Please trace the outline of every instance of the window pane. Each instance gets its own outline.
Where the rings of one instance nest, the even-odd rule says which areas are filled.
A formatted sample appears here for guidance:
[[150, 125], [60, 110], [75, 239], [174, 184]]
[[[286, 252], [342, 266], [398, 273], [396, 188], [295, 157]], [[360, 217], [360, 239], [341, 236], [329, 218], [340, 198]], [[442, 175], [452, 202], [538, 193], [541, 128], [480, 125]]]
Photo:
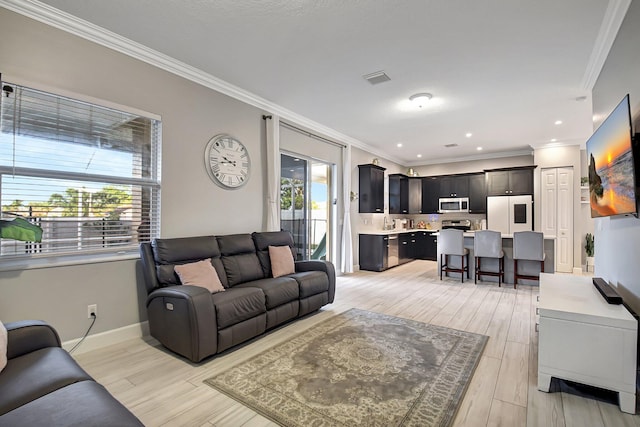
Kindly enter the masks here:
[[147, 241], [159, 234], [159, 169], [160, 121], [30, 89], [12, 85], [14, 92], [8, 96], [3, 96], [0, 129], [0, 202], [2, 209], [1, 220], [7, 221], [17, 217], [22, 217], [43, 229], [42, 243], [16, 241], [9, 239], [1, 239], [0, 256], [31, 256], [35, 254], [53, 254], [120, 250], [137, 248], [140, 241]]

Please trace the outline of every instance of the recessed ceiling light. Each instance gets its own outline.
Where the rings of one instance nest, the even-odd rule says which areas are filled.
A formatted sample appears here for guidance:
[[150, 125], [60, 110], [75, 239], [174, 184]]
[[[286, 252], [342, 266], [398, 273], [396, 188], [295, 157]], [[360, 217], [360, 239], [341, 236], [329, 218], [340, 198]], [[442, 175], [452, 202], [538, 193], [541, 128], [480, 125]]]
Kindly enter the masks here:
[[554, 142], [558, 141], [557, 140], [556, 138], [553, 138], [549, 141]]
[[433, 95], [429, 93], [419, 93], [413, 95], [409, 97], [409, 100], [415, 105], [420, 108], [424, 106], [432, 99]]
[[481, 146], [477, 147], [477, 151], [481, 151], [483, 148], [484, 147], [479, 147]]
[[468, 138], [470, 138], [472, 135], [472, 133], [469, 132], [464, 135]]
[[399, 148], [403, 146], [403, 144], [401, 143], [397, 143], [397, 147]]
[[560, 120], [556, 120], [554, 124], [557, 125], [561, 125], [563, 122]]
[[418, 154], [417, 157], [420, 158], [422, 157], [422, 154]]

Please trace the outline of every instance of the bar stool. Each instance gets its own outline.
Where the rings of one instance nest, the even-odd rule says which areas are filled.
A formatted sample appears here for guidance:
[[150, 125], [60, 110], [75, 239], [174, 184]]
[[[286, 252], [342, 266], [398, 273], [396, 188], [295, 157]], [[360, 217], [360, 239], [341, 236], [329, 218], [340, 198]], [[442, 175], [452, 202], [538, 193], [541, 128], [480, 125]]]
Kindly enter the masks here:
[[[474, 232], [474, 246], [475, 268], [474, 282], [476, 284], [481, 275], [497, 276], [499, 280], [499, 288], [504, 280], [504, 252], [502, 249], [502, 240], [501, 233], [497, 231], [485, 230]], [[486, 271], [481, 269], [481, 258], [494, 258], [498, 259], [498, 271]]]
[[[438, 251], [440, 254], [440, 280], [442, 280], [442, 273], [455, 272], [461, 273], [461, 282], [464, 282], [464, 271], [469, 279], [469, 253], [468, 249], [464, 248], [464, 236], [462, 230], [452, 229], [444, 229], [439, 232], [438, 241]], [[449, 256], [461, 256], [461, 267], [459, 268], [449, 266]], [[466, 259], [466, 267], [465, 264], [465, 257]], [[443, 254], [444, 256], [444, 263], [443, 260]]]
[[530, 231], [514, 232], [513, 235], [513, 247], [514, 269], [514, 290], [519, 279], [539, 280], [539, 275], [527, 275], [518, 273], [518, 260], [535, 261], [540, 261], [540, 271], [544, 273], [544, 262], [545, 258], [544, 247], [544, 238], [543, 233]]

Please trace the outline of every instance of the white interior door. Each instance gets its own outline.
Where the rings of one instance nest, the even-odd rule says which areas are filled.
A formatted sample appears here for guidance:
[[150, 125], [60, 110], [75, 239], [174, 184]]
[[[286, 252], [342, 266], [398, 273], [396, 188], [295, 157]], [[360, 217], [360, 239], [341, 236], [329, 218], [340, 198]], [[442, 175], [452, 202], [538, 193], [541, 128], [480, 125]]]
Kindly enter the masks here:
[[556, 237], [555, 256], [555, 271], [571, 273], [573, 268], [573, 168], [550, 168], [541, 170], [541, 225], [544, 235], [551, 235]]
[[557, 220], [556, 271], [571, 273], [573, 268], [573, 189], [573, 168], [557, 168]]

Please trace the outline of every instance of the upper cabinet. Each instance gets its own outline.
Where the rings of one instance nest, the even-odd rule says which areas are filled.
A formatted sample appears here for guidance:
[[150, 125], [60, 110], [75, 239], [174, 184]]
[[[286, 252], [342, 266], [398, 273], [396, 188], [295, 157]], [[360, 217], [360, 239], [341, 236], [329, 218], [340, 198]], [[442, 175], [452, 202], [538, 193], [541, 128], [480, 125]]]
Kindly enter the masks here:
[[527, 167], [508, 169], [489, 170], [485, 172], [486, 182], [486, 190], [488, 196], [519, 195], [533, 195], [533, 170], [536, 166], [527, 166]]
[[422, 182], [421, 178], [408, 177], [402, 174], [389, 174], [389, 214], [418, 214], [422, 213]]
[[468, 175], [451, 175], [447, 176], [442, 176], [439, 181], [440, 183], [439, 197], [443, 198], [452, 197], [460, 198], [461, 197], [469, 197], [469, 179]]
[[485, 179], [485, 173], [477, 173], [468, 176], [469, 184], [469, 213], [486, 213], [486, 199], [487, 195]]
[[359, 171], [359, 213], [384, 213], [384, 172], [386, 169], [377, 165], [369, 164], [358, 165]]
[[408, 180], [408, 197], [409, 199], [408, 204], [409, 214], [418, 214], [423, 213], [422, 208], [422, 179], [415, 177], [409, 177]]
[[430, 177], [425, 177], [421, 178], [422, 182], [421, 189], [422, 194], [421, 209], [423, 214], [433, 214], [438, 213], [439, 205], [440, 181], [441, 177], [435, 176]]
[[389, 182], [389, 214], [404, 214], [409, 213], [409, 179], [407, 176], [400, 174], [390, 174], [388, 178]]

